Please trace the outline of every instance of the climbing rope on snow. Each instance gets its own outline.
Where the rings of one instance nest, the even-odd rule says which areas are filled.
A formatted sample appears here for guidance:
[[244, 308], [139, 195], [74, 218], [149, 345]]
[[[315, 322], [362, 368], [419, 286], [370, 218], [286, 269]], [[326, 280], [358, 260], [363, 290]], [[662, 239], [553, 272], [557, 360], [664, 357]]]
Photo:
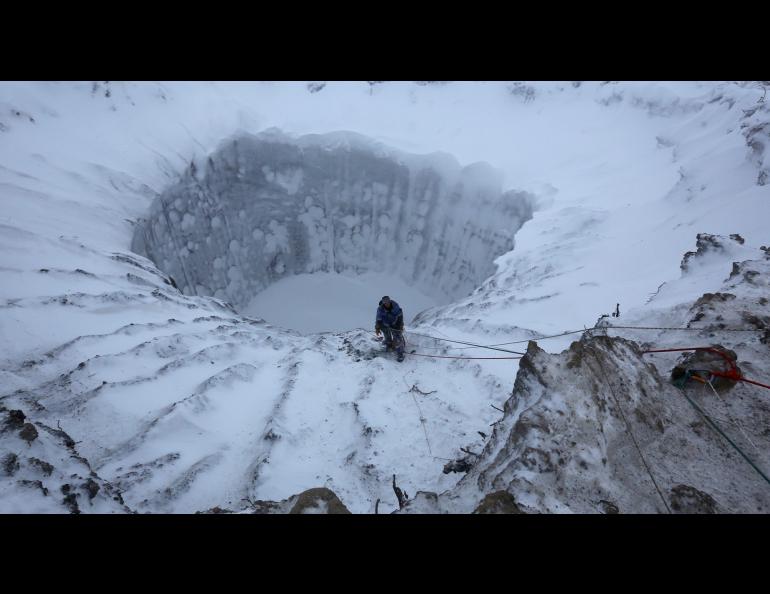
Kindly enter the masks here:
[[[697, 351], [705, 351], [717, 354], [726, 360], [730, 368], [729, 372], [723, 372], [706, 370], [712, 376], [724, 377], [736, 381], [744, 381], [765, 387], [770, 389], [769, 386], [743, 378], [737, 368], [734, 361], [726, 354], [712, 347], [692, 347], [688, 348], [658, 349], [644, 351], [643, 353], [666, 352]], [[770, 485], [770, 480], [758, 467], [718, 426], [695, 402], [686, 395], [685, 390], [685, 385], [683, 382], [681, 386], [674, 384], [682, 393], [688, 401], [720, 435], [722, 435], [728, 442], [754, 469]], [[718, 394], [714, 388], [710, 377], [707, 379], [702, 379], [701, 381], [708, 384], [717, 396], [719, 398]], [[739, 428], [748, 441], [759, 451], [745, 433], [739, 424]]]
[[482, 348], [499, 351], [511, 353], [523, 356], [525, 353], [513, 351], [506, 349], [502, 349], [491, 346], [483, 345], [479, 345], [474, 343], [443, 338], [428, 335], [412, 332], [410, 334], [447, 342], [469, 345], [476, 348]]
[[[433, 358], [458, 359], [461, 360], [514, 360], [521, 359], [524, 353], [519, 353], [502, 349], [493, 349], [516, 354], [520, 356], [512, 357], [466, 357], [442, 355], [434, 355], [412, 352], [411, 355]], [[402, 335], [404, 338], [405, 347], [409, 345], [405, 335], [407, 333], [403, 332]], [[488, 348], [481, 345], [473, 345], [473, 348]], [[374, 334], [372, 331], [361, 328], [358, 329]], [[439, 340], [447, 340], [429, 336], [427, 337]], [[418, 336], [428, 336], [426, 335], [412, 333]], [[449, 341], [453, 343], [458, 341]], [[471, 343], [463, 343], [466, 344], [473, 344]]]
[[531, 341], [536, 341], [601, 330], [624, 329], [641, 330], [702, 331], [725, 332], [757, 332], [757, 329], [750, 329], [728, 328], [721, 329], [682, 327], [660, 327], [638, 326], [616, 326], [584, 328], [560, 333], [556, 334], [536, 337], [515, 341], [485, 345], [479, 345], [472, 343], [460, 341], [412, 332], [410, 334], [447, 342], [470, 345], [472, 345], [464, 348], [486, 348], [496, 350], [503, 350], [506, 352], [516, 352], [503, 349], [496, 349], [496, 347], [527, 343]]
[[[748, 442], [754, 449], [758, 454], [761, 453], [755, 443], [753, 442], [745, 431], [741, 423], [737, 420], [730, 420], [729, 422], [737, 427], [741, 433]], [[722, 398], [714, 387], [712, 383], [711, 378], [707, 379], [704, 383], [709, 386], [716, 397], [722, 402], [724, 406], [728, 416], [731, 416], [730, 413], [728, 404], [726, 400]]]
[[585, 328], [579, 330], [567, 331], [557, 334], [531, 338], [523, 340], [493, 344], [487, 346], [504, 346], [554, 338], [580, 333], [589, 332], [597, 330], [628, 329], [639, 330], [674, 330], [697, 331], [734, 332], [756, 332], [756, 329], [722, 329], [669, 327], [652, 327], [630, 326], [613, 326]]
[[461, 360], [517, 360], [522, 358], [522, 356], [510, 357], [463, 357], [457, 356], [435, 355], [431, 355], [419, 353], [409, 353], [412, 355], [433, 358], [458, 359]]
[[736, 445], [700, 407], [685, 393], [684, 386], [680, 390], [682, 394], [693, 407], [700, 413], [713, 429], [717, 431], [746, 461], [770, 486], [770, 480], [754, 462]]
[[428, 451], [431, 457], [435, 459], [447, 461], [452, 461], [452, 459], [435, 456], [432, 452], [427, 430], [425, 423], [426, 420], [424, 416], [421, 408], [417, 400], [414, 395], [414, 390], [410, 388], [406, 380], [405, 375], [401, 377], [408, 389], [408, 393], [411, 395], [414, 402], [418, 410], [420, 422], [422, 426], [428, 448]]

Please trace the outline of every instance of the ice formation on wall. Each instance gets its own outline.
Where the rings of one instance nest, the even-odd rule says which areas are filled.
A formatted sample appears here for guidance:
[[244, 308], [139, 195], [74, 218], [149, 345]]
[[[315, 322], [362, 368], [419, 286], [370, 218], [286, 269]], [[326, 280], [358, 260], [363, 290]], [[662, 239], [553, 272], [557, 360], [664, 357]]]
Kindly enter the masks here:
[[425, 293], [442, 299], [465, 296], [496, 270], [492, 260], [513, 248], [515, 232], [532, 216], [532, 195], [516, 191], [502, 192], [500, 174], [487, 164], [477, 163], [462, 168], [449, 154], [410, 155], [390, 150], [359, 135], [348, 133], [304, 136], [295, 140], [273, 129], [257, 136], [243, 135], [227, 140], [201, 167], [193, 163], [181, 181], [156, 199], [148, 218], [138, 225], [131, 249], [147, 256], [175, 279], [184, 294], [212, 295], [243, 307], [255, 294], [286, 275], [320, 272], [387, 272], [415, 285]]

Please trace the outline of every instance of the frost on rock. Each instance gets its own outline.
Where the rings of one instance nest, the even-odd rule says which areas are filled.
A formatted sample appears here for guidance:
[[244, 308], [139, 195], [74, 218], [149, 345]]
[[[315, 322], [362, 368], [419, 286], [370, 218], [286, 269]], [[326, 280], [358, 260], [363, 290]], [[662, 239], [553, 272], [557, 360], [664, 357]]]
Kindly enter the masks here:
[[136, 226], [132, 249], [147, 256], [178, 281], [184, 294], [212, 294], [242, 308], [255, 294], [286, 275], [320, 272], [363, 272], [369, 270], [394, 274], [431, 295], [443, 298], [464, 296], [496, 270], [492, 260], [514, 248], [513, 235], [533, 213], [529, 194], [502, 191], [499, 173], [481, 162], [462, 168], [453, 158], [442, 154], [421, 156], [396, 153], [355, 134], [315, 135], [292, 139], [274, 130], [255, 136], [241, 136], [225, 142], [208, 160], [204, 171], [190, 172], [156, 200], [147, 219]]
[[[476, 464], [455, 488], [440, 495], [445, 507], [455, 505], [458, 511], [487, 508], [492, 493], [506, 492], [523, 512], [621, 513], [662, 513], [767, 512], [770, 507], [770, 489], [760, 476], [710, 427], [679, 391], [644, 358], [638, 344], [622, 338], [599, 336], [574, 342], [569, 349], [557, 355], [548, 354], [531, 341], [521, 364], [511, 398], [505, 404], [505, 414]], [[754, 438], [743, 447], [760, 449], [750, 451], [762, 463], [760, 453], [770, 445], [761, 425], [750, 427], [752, 417], [766, 418], [768, 410], [758, 401], [758, 408], [742, 410], [743, 427]], [[704, 392], [691, 393], [704, 409], [713, 410], [720, 402]], [[726, 423], [725, 429], [740, 437], [737, 428]]]
[[681, 270], [686, 273], [690, 270], [694, 262], [698, 262], [706, 259], [713, 254], [729, 254], [741, 251], [739, 247], [743, 245], [746, 241], [738, 234], [732, 234], [728, 238], [707, 233], [698, 233], [696, 237], [696, 251], [688, 251], [684, 256], [680, 265]]
[[[30, 415], [19, 410], [8, 410], [0, 405], [0, 475], [6, 480], [0, 480], [0, 513], [125, 513], [133, 511], [124, 504], [120, 491], [93, 471], [89, 461], [81, 456], [75, 446], [75, 442], [61, 429], [55, 429], [41, 422], [31, 420]], [[26, 423], [18, 430], [18, 423], [26, 419]]]
[[743, 121], [741, 125], [743, 135], [749, 148], [749, 160], [758, 168], [757, 185], [766, 186], [770, 180], [770, 143], [770, 124], [767, 120], [770, 113], [767, 103], [762, 102], [744, 112]]
[[325, 487], [312, 488], [290, 497], [281, 501], [257, 500], [248, 500], [248, 505], [236, 512], [232, 510], [217, 506], [204, 511], [200, 511], [195, 513], [214, 514], [239, 513], [265, 514], [351, 514], [349, 510], [333, 491]]

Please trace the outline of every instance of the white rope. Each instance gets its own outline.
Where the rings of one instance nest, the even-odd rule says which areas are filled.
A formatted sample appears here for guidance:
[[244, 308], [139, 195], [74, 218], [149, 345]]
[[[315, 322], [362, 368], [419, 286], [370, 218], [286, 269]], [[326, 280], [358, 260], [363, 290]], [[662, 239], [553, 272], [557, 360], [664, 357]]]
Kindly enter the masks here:
[[709, 386], [715, 395], [723, 404], [730, 423], [731, 424], [737, 427], [746, 440], [750, 443], [757, 453], [761, 455], [761, 452], [754, 442], [752, 441], [744, 430], [742, 425], [738, 419], [732, 420], [732, 416], [730, 413], [729, 407], [725, 399], [723, 399], [715, 389], [711, 381], [710, 377], [706, 382]]
[[433, 455], [431, 446], [429, 440], [428, 433], [425, 424], [426, 420], [424, 416], [417, 400], [412, 389], [408, 387], [410, 386], [403, 375], [402, 378], [407, 388], [408, 393], [410, 394], [418, 410], [419, 415], [419, 419], [421, 423], [425, 437], [428, 448], [429, 455], [435, 459], [448, 461], [452, 461], [452, 459], [440, 457]]

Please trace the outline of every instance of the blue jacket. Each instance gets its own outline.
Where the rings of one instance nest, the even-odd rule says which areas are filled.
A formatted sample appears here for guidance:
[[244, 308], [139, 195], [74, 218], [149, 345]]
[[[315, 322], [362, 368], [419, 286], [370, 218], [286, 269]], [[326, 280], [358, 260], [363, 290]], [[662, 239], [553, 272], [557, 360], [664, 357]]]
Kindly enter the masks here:
[[380, 304], [377, 310], [376, 323], [375, 328], [387, 327], [396, 328], [403, 328], [403, 312], [397, 302], [391, 300], [391, 309], [389, 310]]

